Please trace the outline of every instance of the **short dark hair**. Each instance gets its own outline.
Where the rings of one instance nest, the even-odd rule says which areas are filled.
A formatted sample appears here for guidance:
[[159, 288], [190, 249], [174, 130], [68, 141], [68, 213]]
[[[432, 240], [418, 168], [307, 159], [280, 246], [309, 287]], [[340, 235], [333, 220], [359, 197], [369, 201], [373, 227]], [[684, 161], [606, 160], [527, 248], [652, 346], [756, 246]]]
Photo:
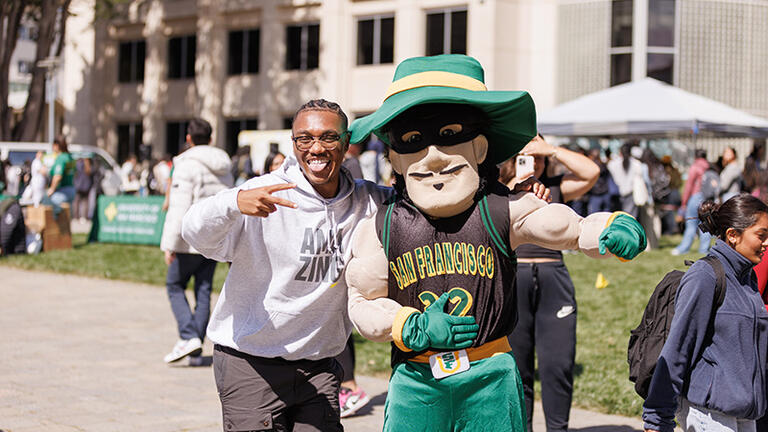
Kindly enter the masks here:
[[209, 122], [201, 118], [193, 118], [189, 123], [187, 129], [187, 133], [191, 138], [192, 143], [196, 145], [203, 145], [211, 143], [212, 128]]
[[300, 113], [306, 111], [330, 111], [336, 113], [342, 121], [343, 130], [347, 130], [348, 124], [348, 117], [337, 103], [325, 100], [326, 99], [313, 99], [302, 105], [295, 113], [291, 121], [294, 122]]
[[764, 202], [748, 193], [742, 193], [729, 199], [721, 204], [717, 204], [710, 199], [701, 204], [698, 210], [698, 217], [701, 222], [699, 227], [702, 231], [707, 232], [716, 236], [722, 240], [725, 240], [727, 230], [732, 228], [740, 233], [754, 224], [755, 224], [760, 214], [768, 214], [768, 206]]

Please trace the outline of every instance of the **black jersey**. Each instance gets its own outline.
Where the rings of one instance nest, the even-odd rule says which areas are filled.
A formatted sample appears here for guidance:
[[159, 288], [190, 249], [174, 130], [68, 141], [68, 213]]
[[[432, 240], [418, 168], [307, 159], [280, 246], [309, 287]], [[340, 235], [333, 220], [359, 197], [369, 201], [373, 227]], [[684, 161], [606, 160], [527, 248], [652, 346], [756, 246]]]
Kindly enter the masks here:
[[[450, 298], [446, 312], [456, 315], [474, 316], [479, 326], [479, 333], [472, 346], [474, 347], [507, 335], [513, 330], [517, 317], [515, 288], [516, 258], [509, 246], [509, 200], [506, 195], [488, 194], [464, 212], [453, 217], [434, 219], [427, 217], [411, 204], [402, 199], [380, 206], [377, 218], [377, 233], [389, 260], [388, 297], [403, 305], [423, 310], [445, 292], [449, 292]], [[392, 343], [392, 365], [397, 364], [421, 353], [415, 352], [403, 352]]]

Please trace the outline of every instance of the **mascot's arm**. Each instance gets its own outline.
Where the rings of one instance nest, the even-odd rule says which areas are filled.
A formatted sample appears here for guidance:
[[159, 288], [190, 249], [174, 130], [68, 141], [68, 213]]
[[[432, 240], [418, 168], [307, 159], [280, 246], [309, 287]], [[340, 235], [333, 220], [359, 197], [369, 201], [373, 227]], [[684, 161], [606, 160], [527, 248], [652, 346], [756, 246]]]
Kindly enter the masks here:
[[526, 193], [513, 196], [510, 202], [510, 245], [513, 249], [524, 243], [531, 243], [555, 250], [578, 249], [590, 257], [606, 257], [613, 254], [623, 259], [632, 259], [646, 247], [646, 238], [641, 226], [636, 220], [627, 214], [618, 212], [614, 213], [600, 212], [582, 218], [566, 205], [560, 204], [547, 204], [530, 194]]
[[359, 333], [366, 338], [378, 342], [392, 341], [392, 325], [398, 312], [403, 307], [398, 303], [386, 297], [388, 292], [388, 262], [382, 246], [377, 237], [375, 229], [375, 218], [369, 218], [360, 223], [353, 235], [352, 242], [352, 257], [345, 269], [345, 277], [348, 288], [348, 313], [353, 324]]

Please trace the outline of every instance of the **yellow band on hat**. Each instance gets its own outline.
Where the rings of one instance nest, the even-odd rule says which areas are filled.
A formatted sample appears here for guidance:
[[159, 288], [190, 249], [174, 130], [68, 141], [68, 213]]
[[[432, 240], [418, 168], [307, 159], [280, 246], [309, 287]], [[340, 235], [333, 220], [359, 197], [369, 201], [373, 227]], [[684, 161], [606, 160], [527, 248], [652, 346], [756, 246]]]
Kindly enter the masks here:
[[427, 71], [409, 75], [391, 83], [384, 99], [385, 100], [395, 94], [415, 88], [431, 86], [448, 87], [458, 88], [475, 91], [487, 91], [487, 88], [483, 82], [468, 76], [456, 73], [441, 71]]

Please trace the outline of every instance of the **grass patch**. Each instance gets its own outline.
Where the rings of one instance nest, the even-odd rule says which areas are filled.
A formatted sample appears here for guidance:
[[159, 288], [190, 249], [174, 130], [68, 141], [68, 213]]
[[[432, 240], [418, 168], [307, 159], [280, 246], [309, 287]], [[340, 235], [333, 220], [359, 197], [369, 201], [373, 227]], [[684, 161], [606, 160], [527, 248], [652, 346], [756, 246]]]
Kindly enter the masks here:
[[[167, 267], [164, 262], [164, 255], [158, 246], [99, 243], [87, 243], [87, 234], [72, 234], [73, 249], [52, 251], [34, 255], [13, 255], [0, 259], [0, 264], [31, 270], [65, 273], [93, 277], [120, 280], [165, 286]], [[228, 264], [218, 263], [214, 278], [214, 291], [219, 293], [228, 272]]]
[[[670, 256], [670, 249], [678, 244], [681, 236], [661, 238], [661, 249], [643, 253], [630, 263], [622, 263], [616, 259], [600, 260], [591, 259], [581, 254], [566, 255], [565, 260], [575, 286], [578, 309], [576, 369], [574, 388], [574, 405], [581, 407], [608, 413], [636, 416], [641, 414], [643, 401], [634, 391], [632, 384], [628, 381], [627, 346], [630, 330], [638, 325], [647, 301], [656, 285], [666, 273], [674, 268], [685, 269], [684, 260], [699, 258], [697, 252], [677, 257]], [[610, 281], [609, 286], [601, 290], [595, 289], [595, 281], [599, 271]]]
[[[617, 259], [595, 260], [580, 254], [566, 255], [565, 259], [575, 286], [578, 305], [577, 346], [574, 406], [609, 413], [636, 416], [640, 414], [642, 401], [635, 393], [628, 379], [626, 352], [630, 329], [637, 325], [649, 296], [664, 274], [674, 268], [684, 268], [683, 259], [697, 259], [697, 253], [674, 257], [669, 254], [670, 249], [680, 241], [680, 236], [661, 238], [661, 249], [643, 253], [631, 263], [621, 263]], [[0, 264], [32, 270], [49, 271], [145, 283], [161, 287], [165, 285], [166, 268], [161, 250], [157, 246], [87, 243], [86, 236], [75, 234], [73, 238], [73, 250], [54, 251], [36, 255], [9, 256], [0, 260]], [[390, 344], [369, 342], [356, 333], [356, 374], [385, 377], [390, 374]], [[214, 291], [221, 291], [229, 266], [220, 262], [215, 275]], [[606, 289], [598, 290], [593, 286], [599, 271], [611, 282]]]

